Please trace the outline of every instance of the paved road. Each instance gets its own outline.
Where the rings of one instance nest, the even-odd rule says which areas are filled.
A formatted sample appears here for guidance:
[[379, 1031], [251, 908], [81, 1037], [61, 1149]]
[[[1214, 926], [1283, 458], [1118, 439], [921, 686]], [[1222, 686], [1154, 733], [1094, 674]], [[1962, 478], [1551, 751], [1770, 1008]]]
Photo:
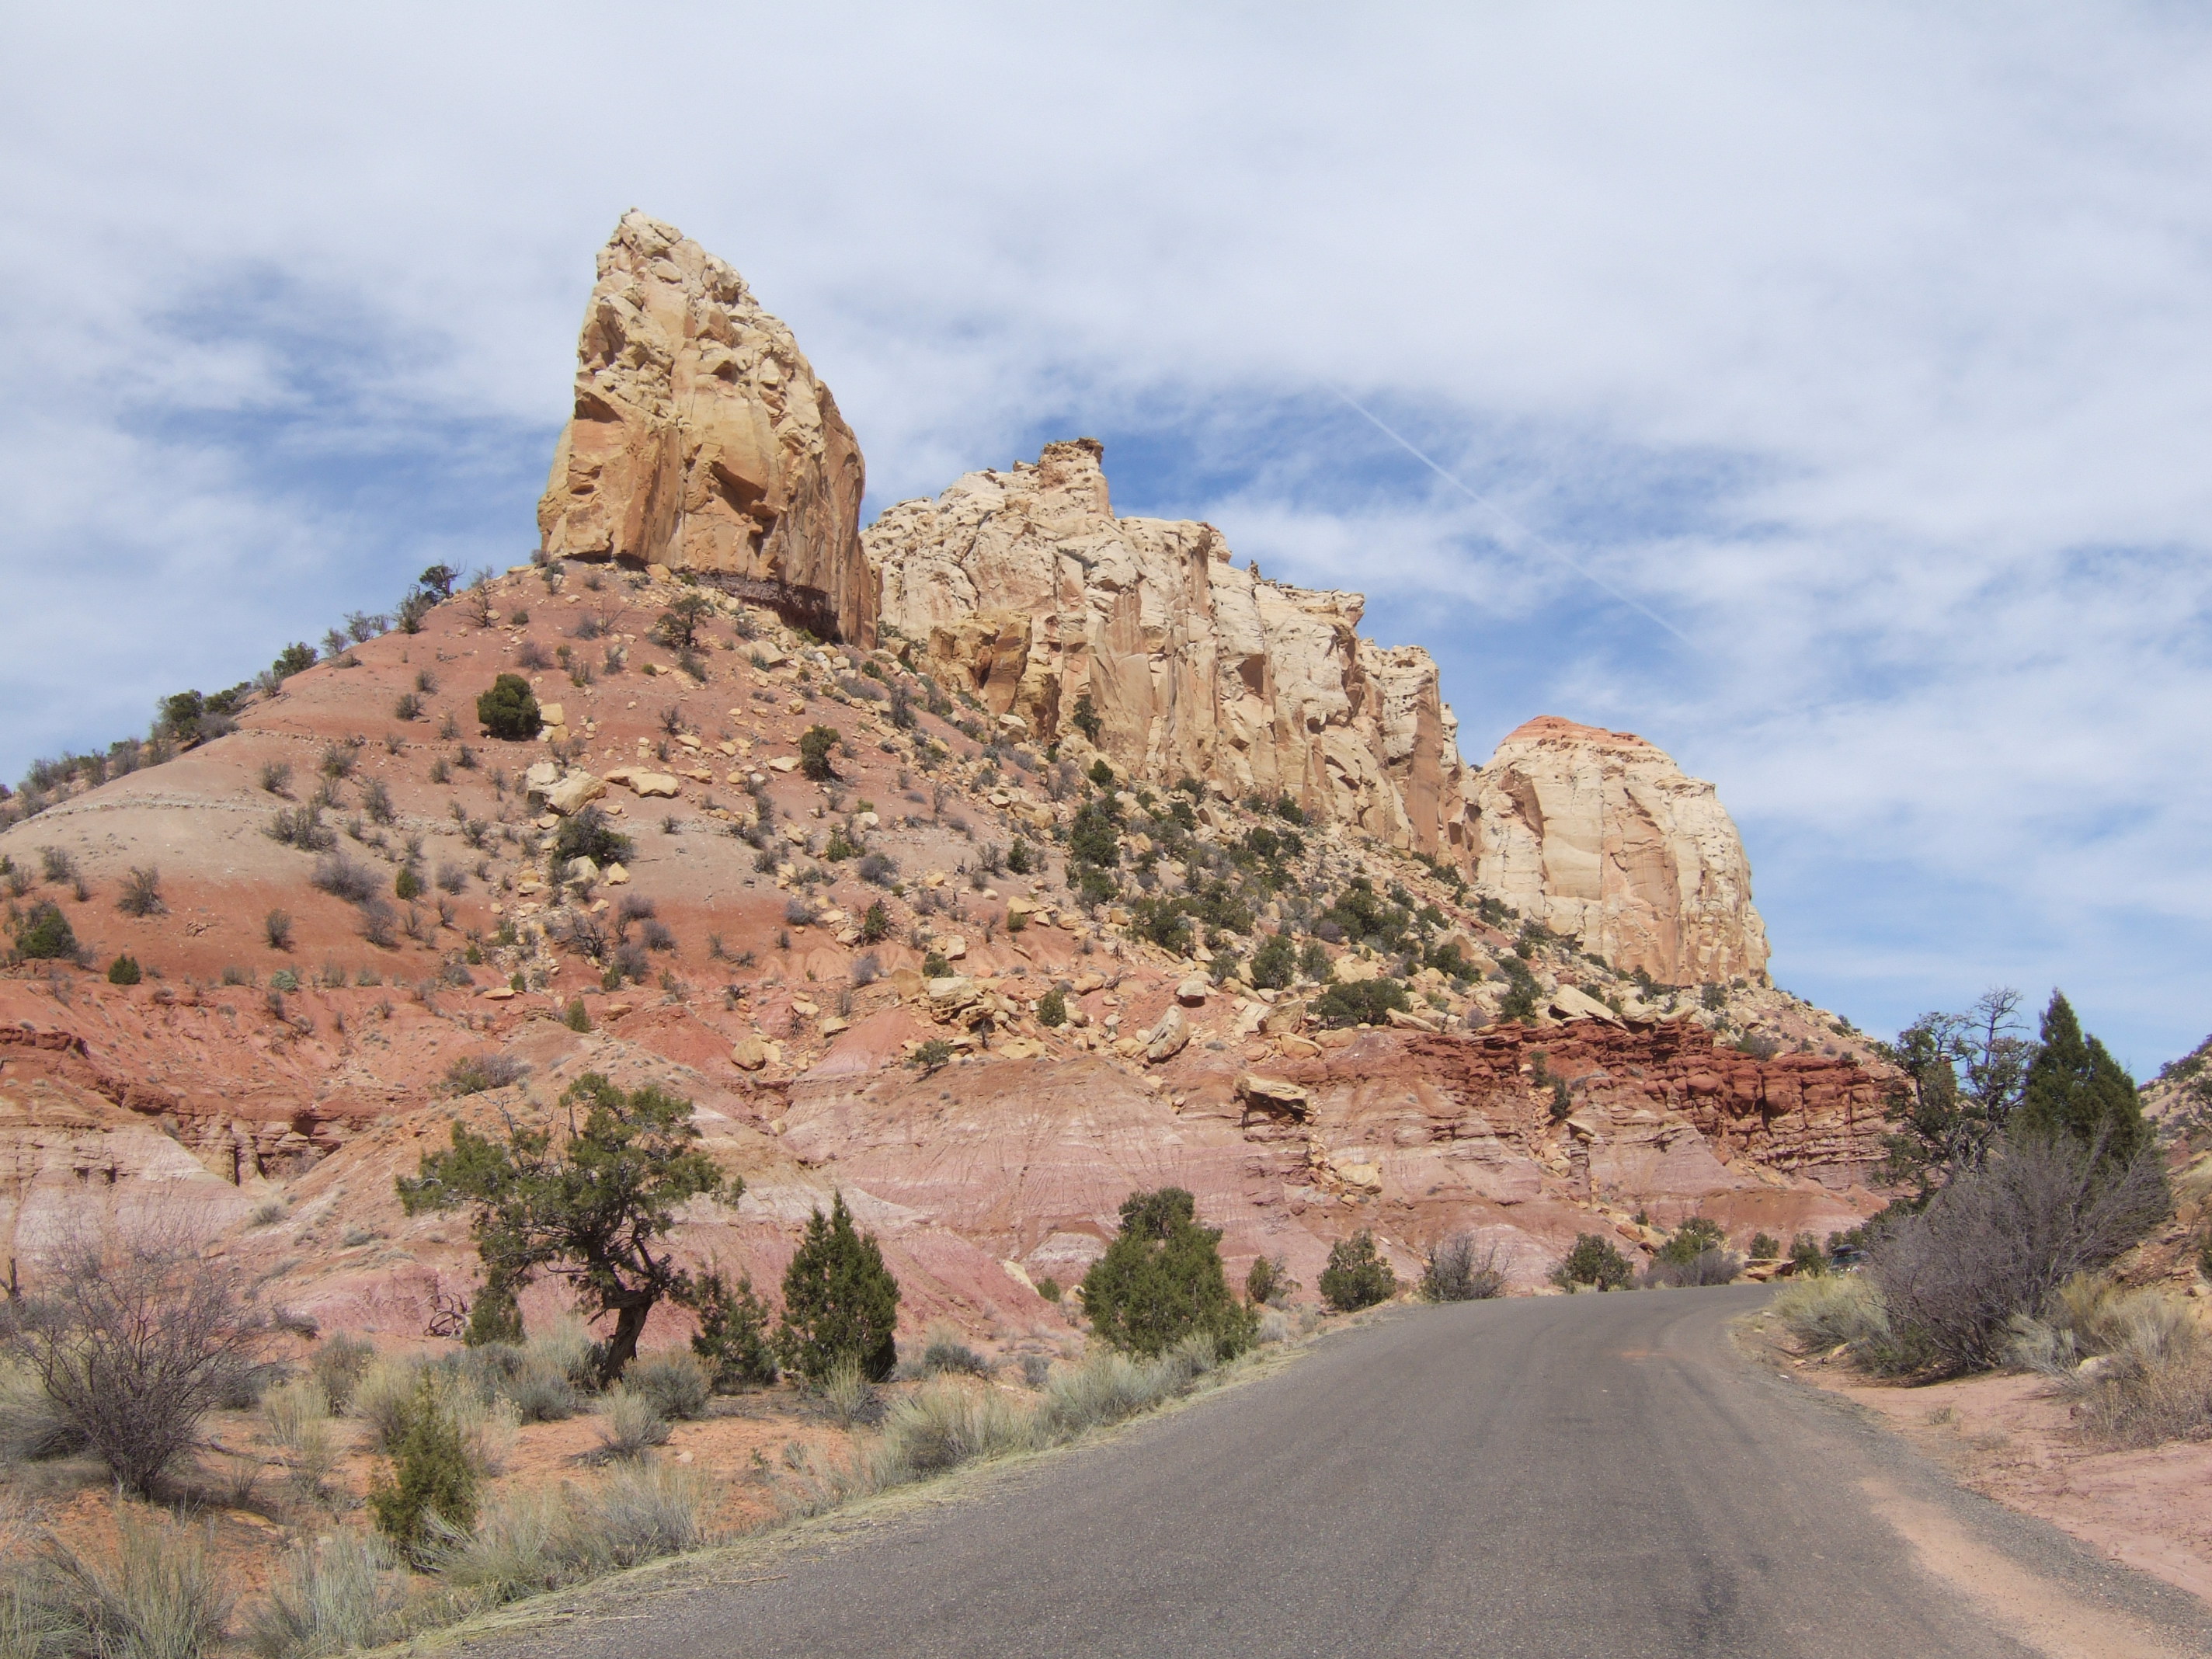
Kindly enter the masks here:
[[1960, 1656], [2212, 1654], [2212, 1620], [2191, 1597], [2088, 1557], [2054, 1530], [1959, 1492], [1907, 1448], [1829, 1398], [1765, 1371], [1733, 1350], [1725, 1328], [1765, 1292], [1743, 1287], [1417, 1308], [1331, 1339], [1282, 1372], [1007, 1475], [968, 1501], [920, 1507], [842, 1538], [815, 1538], [723, 1583], [680, 1573], [661, 1592], [618, 1603], [592, 1596], [562, 1623], [477, 1644], [477, 1651], [598, 1658], [741, 1659], [974, 1656], [1531, 1656], [1533, 1659], [1749, 1656], [1842, 1659]]

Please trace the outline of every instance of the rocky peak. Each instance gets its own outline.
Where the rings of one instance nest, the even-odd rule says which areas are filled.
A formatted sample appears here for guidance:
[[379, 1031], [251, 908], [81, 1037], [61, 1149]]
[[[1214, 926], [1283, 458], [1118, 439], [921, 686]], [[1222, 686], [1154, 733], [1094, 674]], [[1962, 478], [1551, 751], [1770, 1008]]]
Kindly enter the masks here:
[[784, 323], [762, 309], [737, 271], [672, 228], [632, 209], [601, 251], [580, 338], [573, 414], [558, 442], [538, 516], [544, 552], [562, 559], [611, 560], [696, 573], [816, 629], [866, 644], [872, 641], [872, 594], [856, 544], [865, 472], [859, 444]]
[[1454, 719], [1441, 700], [1435, 662], [1417, 647], [1381, 648], [1355, 633], [1364, 605], [1358, 594], [1298, 589], [1235, 566], [1224, 538], [1210, 524], [1114, 516], [1099, 444], [1086, 439], [1047, 446], [1036, 464], [967, 474], [938, 497], [890, 507], [862, 538], [884, 621], [919, 645], [943, 678], [978, 698], [994, 716], [1015, 715], [1034, 738], [1084, 744], [1074, 720], [1083, 697], [1100, 723], [1095, 744], [1122, 771], [1163, 786], [1192, 775], [1233, 793], [1288, 794], [1310, 813], [1363, 830], [1395, 845], [1455, 858], [1469, 855]]
[[1510, 732], [1472, 781], [1478, 842], [1476, 884], [1555, 931], [1574, 936], [1624, 972], [1642, 969], [1663, 983], [1699, 983], [1763, 977], [1769, 954], [1763, 923], [1753, 905], [1750, 871], [1737, 830], [1710, 783], [1686, 776], [1667, 754], [1640, 737], [1542, 715]]

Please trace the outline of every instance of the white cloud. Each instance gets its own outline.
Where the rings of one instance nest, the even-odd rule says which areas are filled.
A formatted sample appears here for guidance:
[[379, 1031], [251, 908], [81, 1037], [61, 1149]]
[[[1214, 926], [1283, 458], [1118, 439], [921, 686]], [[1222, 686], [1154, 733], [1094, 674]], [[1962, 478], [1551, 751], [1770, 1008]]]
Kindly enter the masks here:
[[[1437, 646], [1475, 748], [1540, 706], [1645, 731], [1718, 782], [1749, 832], [1788, 978], [1882, 1019], [1908, 1002], [1971, 996], [1994, 953], [2023, 979], [2059, 978], [2143, 1061], [2203, 1026], [2207, 544], [2212, 514], [2212, 222], [2200, 170], [2212, 132], [2212, 32], [2176, 7], [1568, 6], [1103, 9], [1042, 23], [1033, 8], [496, 8], [72, 7], [15, 20], [0, 113], [0, 257], [16, 302], [0, 327], [0, 483], [11, 504], [0, 629], [1, 763], [109, 736], [176, 683], [232, 679], [438, 557], [506, 560], [525, 544], [593, 250], [623, 207], [642, 204], [730, 258], [797, 330], [864, 439], [878, 500], [925, 491], [1067, 428], [1159, 434], [1116, 491], [1212, 514], [1273, 571], [1373, 591], [1376, 626]], [[1371, 402], [1506, 511], [1689, 636], [1673, 641], [1329, 410], [1331, 386]]]

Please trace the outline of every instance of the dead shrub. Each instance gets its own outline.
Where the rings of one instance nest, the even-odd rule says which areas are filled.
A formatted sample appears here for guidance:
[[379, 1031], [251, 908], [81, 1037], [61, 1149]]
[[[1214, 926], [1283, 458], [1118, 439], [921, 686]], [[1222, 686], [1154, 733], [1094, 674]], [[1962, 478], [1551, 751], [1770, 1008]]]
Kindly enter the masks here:
[[1494, 1242], [1478, 1257], [1473, 1236], [1463, 1232], [1449, 1237], [1431, 1249], [1419, 1285], [1422, 1298], [1436, 1303], [1495, 1298], [1504, 1294], [1506, 1272], [1500, 1261], [1498, 1247]]
[[21, 1340], [33, 1370], [59, 1415], [99, 1453], [121, 1485], [132, 1492], [149, 1496], [174, 1462], [198, 1442], [200, 1423], [208, 1412], [235, 1396], [255, 1370], [267, 1327], [260, 1316], [245, 1304], [238, 1272], [222, 1261], [205, 1259], [201, 1240], [157, 1221], [133, 1232], [71, 1238], [54, 1254], [39, 1302], [26, 1312]]
[[2067, 1280], [2107, 1266], [2166, 1214], [2171, 1202], [2159, 1156], [2148, 1147], [2124, 1165], [2112, 1165], [2095, 1149], [2065, 1141], [2019, 1144], [1942, 1188], [1923, 1212], [1888, 1226], [1870, 1249], [1866, 1273], [1881, 1291], [1892, 1329], [1890, 1338], [1869, 1344], [1865, 1358], [1878, 1370], [1941, 1377], [2004, 1363], [2009, 1322], [2016, 1314], [2039, 1315], [2052, 1306]]

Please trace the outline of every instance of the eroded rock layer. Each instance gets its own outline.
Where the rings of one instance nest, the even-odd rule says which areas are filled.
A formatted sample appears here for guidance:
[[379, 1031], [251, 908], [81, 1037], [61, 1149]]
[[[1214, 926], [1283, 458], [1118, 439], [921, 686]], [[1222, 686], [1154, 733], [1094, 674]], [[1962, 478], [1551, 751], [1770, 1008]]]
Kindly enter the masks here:
[[859, 444], [786, 325], [759, 307], [738, 272], [674, 228], [632, 210], [601, 252], [580, 340], [573, 414], [559, 441], [538, 516], [544, 551], [554, 557], [624, 561], [708, 574], [812, 626], [865, 645], [872, 640], [872, 597], [856, 541], [865, 473]]

